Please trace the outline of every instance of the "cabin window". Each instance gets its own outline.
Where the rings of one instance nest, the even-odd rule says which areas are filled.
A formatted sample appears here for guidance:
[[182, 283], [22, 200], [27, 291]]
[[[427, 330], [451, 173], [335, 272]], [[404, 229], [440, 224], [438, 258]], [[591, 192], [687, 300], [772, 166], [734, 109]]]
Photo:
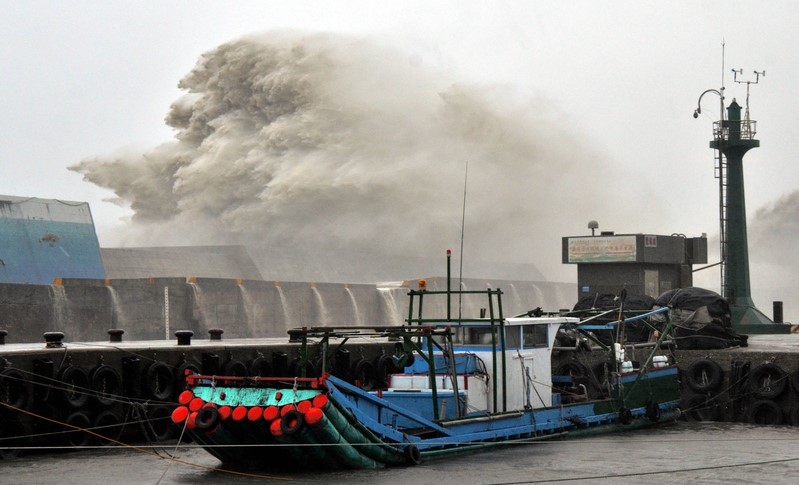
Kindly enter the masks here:
[[527, 325], [522, 327], [524, 348], [544, 347], [548, 347], [548, 325], [537, 324], [535, 325]]
[[509, 326], [505, 327], [506, 332], [505, 341], [506, 348], [521, 348], [521, 333], [522, 327], [518, 326]]
[[470, 328], [464, 328], [462, 343], [465, 345], [492, 346], [492, 336], [491, 327], [472, 327]]

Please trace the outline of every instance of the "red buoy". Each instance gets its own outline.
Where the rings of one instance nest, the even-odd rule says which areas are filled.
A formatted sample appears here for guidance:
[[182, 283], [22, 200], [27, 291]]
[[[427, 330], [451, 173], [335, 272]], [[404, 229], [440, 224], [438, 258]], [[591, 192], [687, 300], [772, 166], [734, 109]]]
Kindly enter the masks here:
[[297, 404], [297, 409], [300, 413], [305, 414], [313, 407], [311, 400], [304, 400]]
[[280, 415], [281, 417], [285, 415], [288, 412], [292, 410], [297, 410], [296, 406], [292, 404], [288, 404], [288, 405], [283, 406], [280, 411]]
[[178, 402], [182, 405], [188, 405], [190, 402], [194, 397], [194, 396], [193, 392], [189, 390], [184, 390], [186, 391], [181, 392], [178, 398]]
[[321, 421], [324, 416], [323, 412], [320, 408], [312, 407], [309, 411], [305, 413], [305, 422], [309, 425], [314, 425]]
[[201, 407], [211, 407], [218, 408], [218, 407], [215, 403], [211, 402], [207, 402]]
[[247, 416], [248, 420], [253, 422], [258, 420], [262, 418], [263, 416], [263, 410], [262, 408], [258, 406], [253, 406], [255, 407], [250, 408], [247, 414]]
[[232, 413], [232, 409], [228, 406], [222, 406], [218, 408], [218, 411], [220, 419], [221, 420], [226, 420], [230, 417]]
[[320, 409], [324, 409], [327, 404], [329, 400], [326, 394], [317, 394], [313, 399], [313, 406]]
[[193, 399], [188, 403], [188, 407], [190, 411], [195, 412], [199, 411], [203, 406], [205, 403], [203, 399], [198, 397], [197, 397]]
[[281, 420], [276, 420], [271, 423], [270, 427], [270, 431], [273, 436], [282, 436], [281, 424]]
[[171, 416], [172, 421], [176, 424], [180, 424], [188, 418], [189, 414], [189, 409], [185, 406], [179, 406], [174, 409]]
[[231, 416], [233, 420], [234, 421], [238, 421], [236, 422], [242, 421], [247, 417], [248, 411], [247, 413], [247, 408], [243, 406], [238, 406], [232, 411]]
[[191, 412], [188, 418], [187, 423], [187, 428], [191, 430], [194, 430], [196, 425], [196, 418], [198, 413], [196, 412]]
[[279, 408], [276, 406], [269, 406], [264, 409], [263, 419], [270, 422], [276, 419], [279, 415]]

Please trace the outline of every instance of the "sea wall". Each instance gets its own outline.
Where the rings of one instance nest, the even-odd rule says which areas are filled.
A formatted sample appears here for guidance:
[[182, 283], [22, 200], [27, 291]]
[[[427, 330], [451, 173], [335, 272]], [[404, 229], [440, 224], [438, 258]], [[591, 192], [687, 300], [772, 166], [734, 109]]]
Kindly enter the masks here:
[[[45, 331], [65, 332], [67, 342], [107, 340], [107, 329], [123, 328], [127, 340], [160, 340], [173, 338], [174, 330], [191, 329], [197, 337], [206, 336], [209, 329], [222, 328], [227, 338], [245, 338], [284, 337], [288, 328], [320, 326], [401, 325], [407, 313], [407, 291], [417, 283], [399, 282], [378, 285], [223, 279], [219, 278], [143, 278], [139, 279], [63, 279], [52, 285], [0, 284], [0, 328], [9, 331], [8, 342], [40, 342]], [[468, 290], [489, 287], [503, 289], [505, 316], [512, 316], [539, 307], [550, 311], [573, 306], [574, 284], [495, 281], [465, 279], [460, 285]], [[452, 300], [452, 316], [460, 309], [465, 314], [475, 315], [478, 309], [487, 306], [485, 300], [475, 301], [467, 298], [462, 301]], [[445, 278], [428, 279], [428, 290], [446, 289]], [[446, 299], [438, 298], [430, 305], [436, 305], [440, 314], [446, 314]]]

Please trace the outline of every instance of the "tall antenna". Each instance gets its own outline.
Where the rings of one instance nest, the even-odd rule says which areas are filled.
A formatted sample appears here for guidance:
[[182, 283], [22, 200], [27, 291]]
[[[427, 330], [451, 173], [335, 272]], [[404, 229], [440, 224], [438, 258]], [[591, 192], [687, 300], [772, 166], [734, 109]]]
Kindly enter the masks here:
[[459, 269], [459, 281], [458, 289], [459, 293], [458, 312], [458, 318], [461, 319], [462, 313], [462, 288], [463, 262], [464, 258], [463, 257], [464, 239], [465, 227], [466, 200], [468, 176], [468, 160], [465, 167], [464, 187], [462, 211], [461, 235], [460, 246]]
[[765, 70], [761, 71], [754, 70], [755, 80], [753, 81], [750, 80], [746, 81], [738, 80], [738, 74], [743, 75], [743, 69], [742, 68], [738, 69], [732, 69], [734, 76], [734, 82], [747, 85], [746, 93], [745, 114], [744, 120], [748, 122], [750, 119], [749, 101], [750, 97], [750, 86], [753, 84], [759, 84], [759, 77], [761, 76], [765, 77]]

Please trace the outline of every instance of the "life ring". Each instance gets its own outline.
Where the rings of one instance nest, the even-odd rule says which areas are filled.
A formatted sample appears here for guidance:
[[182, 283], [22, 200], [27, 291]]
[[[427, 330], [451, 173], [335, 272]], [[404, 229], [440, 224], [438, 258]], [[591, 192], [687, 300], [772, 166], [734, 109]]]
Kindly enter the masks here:
[[353, 365], [352, 374], [354, 380], [359, 383], [360, 388], [367, 391], [373, 389], [375, 386], [375, 368], [370, 362], [364, 359], [360, 359]]
[[142, 389], [146, 397], [162, 401], [169, 401], [173, 395], [175, 378], [171, 367], [160, 361], [154, 361], [147, 369], [143, 376]]
[[723, 380], [724, 372], [720, 365], [714, 361], [707, 359], [697, 361], [691, 365], [685, 374], [686, 381], [690, 389], [698, 392], [703, 393], [715, 390], [720, 386]]
[[403, 453], [405, 457], [408, 464], [413, 465], [418, 465], [422, 463], [421, 453], [419, 449], [413, 444], [409, 444], [404, 448]]
[[718, 404], [710, 402], [713, 399], [703, 395], [694, 395], [687, 400], [685, 414], [687, 419], [693, 421], [718, 421], [720, 414], [720, 408]]
[[778, 425], [783, 423], [783, 416], [782, 409], [773, 401], [766, 399], [755, 401], [750, 407], [747, 416], [749, 422], [753, 424], [766, 425]]
[[61, 388], [61, 397], [68, 406], [75, 409], [83, 408], [87, 403], [90, 397], [88, 391], [90, 387], [90, 382], [89, 377], [85, 370], [77, 366], [70, 365], [59, 372], [58, 377]]
[[75, 447], [91, 445], [92, 435], [85, 431], [91, 427], [91, 420], [87, 414], [81, 411], [75, 411], [64, 419], [64, 423], [69, 425], [63, 436], [67, 445]]
[[749, 378], [749, 382], [750, 390], [756, 397], [764, 399], [773, 399], [779, 397], [785, 390], [787, 386], [787, 381], [785, 372], [778, 366], [774, 364], [762, 364], [751, 371]]
[[289, 436], [298, 433], [302, 428], [304, 424], [304, 418], [302, 414], [295, 409], [291, 409], [284, 414], [280, 419], [280, 428], [284, 436]]
[[661, 410], [659, 404], [653, 400], [649, 400], [646, 405], [646, 417], [652, 422], [656, 422], [660, 420], [661, 414]]
[[200, 431], [212, 431], [218, 426], [220, 419], [219, 413], [217, 408], [212, 406], [205, 406], [198, 411], [195, 420], [195, 430]]
[[249, 365], [249, 375], [255, 377], [268, 377], [272, 376], [272, 366], [270, 361], [263, 357], [257, 357], [251, 361]]
[[242, 362], [238, 360], [231, 359], [223, 365], [222, 370], [220, 374], [224, 376], [247, 377], [248, 375], [248, 369], [246, 365]]
[[102, 406], [111, 406], [117, 401], [122, 389], [122, 380], [120, 375], [113, 367], [106, 365], [101, 365], [92, 370], [90, 385], [95, 400]]
[[111, 444], [119, 438], [122, 432], [121, 419], [114, 411], [106, 410], [99, 413], [94, 419], [92, 427], [94, 432], [105, 437], [100, 439], [100, 445], [107, 445]]
[[12, 407], [20, 409], [24, 409], [30, 403], [31, 392], [28, 381], [20, 370], [10, 367], [0, 371], [0, 400]]
[[633, 418], [632, 413], [630, 409], [625, 407], [621, 407], [618, 412], [618, 417], [619, 423], [623, 425], [627, 425], [631, 423]]

